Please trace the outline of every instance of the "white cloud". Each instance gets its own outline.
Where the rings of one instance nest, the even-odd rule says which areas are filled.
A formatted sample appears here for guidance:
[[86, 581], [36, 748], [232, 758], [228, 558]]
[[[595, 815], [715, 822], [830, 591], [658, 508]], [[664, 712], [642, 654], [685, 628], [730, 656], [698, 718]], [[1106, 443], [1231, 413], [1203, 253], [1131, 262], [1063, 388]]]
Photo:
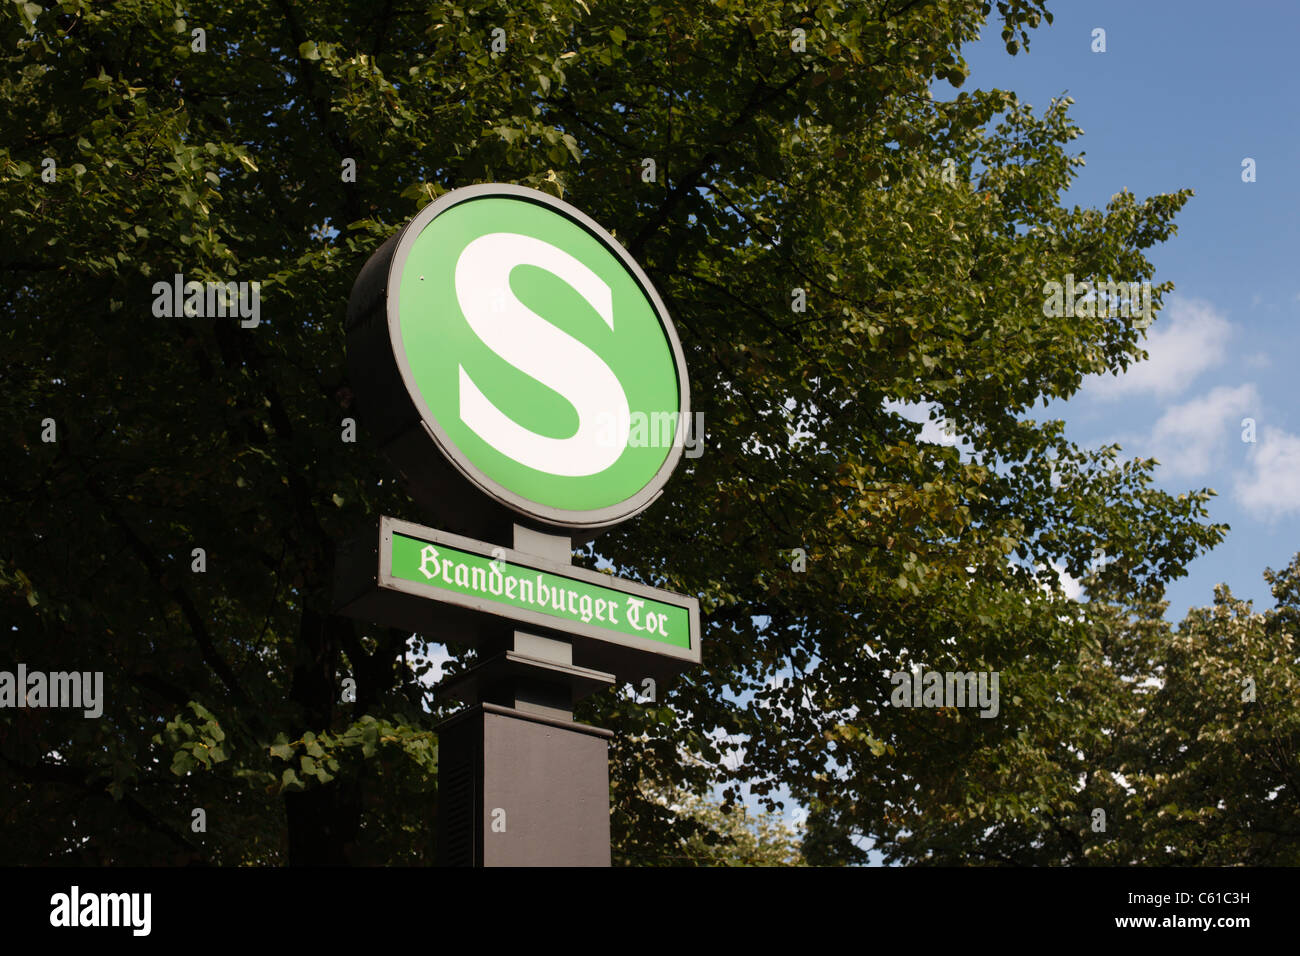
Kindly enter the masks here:
[[1234, 489], [1235, 499], [1256, 518], [1271, 519], [1300, 513], [1300, 437], [1271, 426], [1264, 426], [1259, 432], [1257, 444], [1253, 450], [1249, 472], [1237, 480]]
[[[430, 642], [427, 646], [428, 652], [425, 658], [432, 666], [430, 671], [424, 675], [423, 683], [427, 687], [431, 687], [443, 679], [445, 666], [453, 660], [453, 656], [444, 645]], [[412, 648], [408, 654], [413, 664], [423, 656], [419, 651]]]
[[1069, 600], [1076, 601], [1081, 599], [1083, 592], [1083, 585], [1068, 573], [1063, 562], [1054, 561], [1053, 566], [1059, 577], [1065, 595]]
[[959, 445], [965, 449], [970, 449], [955, 430], [948, 434], [939, 422], [930, 420], [931, 412], [939, 407], [935, 403], [903, 401], [895, 399], [888, 399], [883, 403], [885, 410], [897, 415], [911, 422], [921, 424], [922, 428], [917, 440], [923, 443], [952, 446]]
[[1206, 474], [1211, 468], [1217, 455], [1233, 440], [1239, 440], [1242, 418], [1260, 409], [1260, 398], [1254, 383], [1247, 383], [1236, 387], [1220, 386], [1201, 396], [1168, 408], [1155, 423], [1149, 436], [1138, 443], [1141, 453], [1158, 459], [1162, 466], [1161, 478], [1194, 477]]
[[1110, 401], [1145, 393], [1166, 399], [1182, 392], [1204, 371], [1222, 362], [1233, 326], [1210, 304], [1200, 300], [1175, 298], [1168, 304], [1142, 344], [1149, 356], [1147, 360], [1132, 364], [1124, 374], [1115, 377], [1109, 373], [1089, 378], [1086, 383], [1087, 393], [1095, 398]]
[[[1083, 587], [1080, 581], [1074, 578], [1069, 574], [1063, 561], [1052, 560], [1052, 568], [1056, 573], [1065, 597], [1069, 600], [1076, 601], [1081, 599], [1083, 592]], [[1047, 584], [1040, 584], [1039, 588], [1044, 592], [1050, 594], [1056, 593]], [[1034, 567], [1036, 572], [1041, 572], [1044, 566], [1036, 563]]]

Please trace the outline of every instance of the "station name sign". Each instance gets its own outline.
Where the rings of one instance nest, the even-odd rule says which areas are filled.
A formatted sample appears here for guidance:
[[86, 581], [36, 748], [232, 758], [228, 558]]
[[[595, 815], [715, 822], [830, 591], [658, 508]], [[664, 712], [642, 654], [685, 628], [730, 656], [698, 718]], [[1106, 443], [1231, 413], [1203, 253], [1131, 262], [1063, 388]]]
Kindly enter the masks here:
[[510, 617], [513, 609], [540, 613], [559, 622], [580, 622], [632, 637], [639, 637], [679, 647], [690, 648], [690, 615], [687, 607], [647, 597], [638, 597], [613, 587], [591, 583], [459, 549], [395, 532], [387, 542], [391, 552], [387, 556], [392, 577], [427, 588], [429, 599], [440, 600], [448, 593], [481, 598], [498, 603], [497, 615]]
[[452, 614], [487, 615], [504, 626], [559, 632], [574, 642], [575, 663], [609, 671], [628, 681], [655, 675], [656, 667], [647, 668], [647, 654], [686, 666], [700, 662], [698, 599], [570, 565], [554, 564], [536, 556], [385, 516], [364, 540], [356, 541], [341, 564], [344, 576], [338, 593], [346, 596], [339, 612], [394, 627], [408, 627], [435, 639], [472, 639], [472, 629], [430, 627], [433, 606]]

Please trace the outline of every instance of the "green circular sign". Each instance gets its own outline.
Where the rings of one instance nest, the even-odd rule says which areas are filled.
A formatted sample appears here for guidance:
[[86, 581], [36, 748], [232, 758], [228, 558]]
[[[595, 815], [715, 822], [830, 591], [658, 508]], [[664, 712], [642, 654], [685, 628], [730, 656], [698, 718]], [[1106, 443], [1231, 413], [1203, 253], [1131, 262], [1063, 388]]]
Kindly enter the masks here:
[[679, 341], [658, 293], [620, 244], [580, 211], [546, 194], [515, 186], [489, 184], [452, 191], [425, 209], [402, 233], [388, 276], [388, 325], [392, 348], [403, 383], [440, 451], [477, 487], [513, 509], [547, 523], [569, 526], [605, 526], [632, 516], [655, 499], [680, 458], [689, 414], [687, 378]]

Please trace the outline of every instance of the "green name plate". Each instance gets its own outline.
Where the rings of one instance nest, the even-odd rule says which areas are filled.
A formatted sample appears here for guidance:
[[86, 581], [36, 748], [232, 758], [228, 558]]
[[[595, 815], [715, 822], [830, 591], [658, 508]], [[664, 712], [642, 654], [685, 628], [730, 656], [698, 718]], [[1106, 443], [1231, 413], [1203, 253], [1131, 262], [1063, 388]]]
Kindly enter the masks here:
[[390, 540], [392, 577], [434, 588], [552, 617], [561, 629], [574, 622], [682, 648], [691, 647], [689, 608], [648, 597], [640, 597], [617, 589], [507, 561], [504, 557], [489, 557], [395, 532]]
[[557, 634], [572, 643], [574, 664], [614, 674], [623, 680], [670, 676], [701, 662], [699, 603], [692, 597], [384, 516], [369, 531], [341, 550], [336, 567], [335, 609], [340, 613], [386, 626], [411, 630], [434, 640], [475, 645], [487, 636], [511, 629]]

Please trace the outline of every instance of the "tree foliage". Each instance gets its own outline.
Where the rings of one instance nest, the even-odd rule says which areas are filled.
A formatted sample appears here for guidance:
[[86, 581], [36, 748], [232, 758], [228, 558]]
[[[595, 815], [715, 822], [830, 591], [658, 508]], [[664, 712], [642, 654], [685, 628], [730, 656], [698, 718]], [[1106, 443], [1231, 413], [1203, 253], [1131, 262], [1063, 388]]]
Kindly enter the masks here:
[[[1053, 761], [1027, 759], [1026, 726], [1044, 740], [1078, 740], [1081, 706], [1057, 700], [1053, 675], [1081, 664], [1092, 631], [1053, 597], [1056, 564], [1080, 577], [1097, 546], [1107, 549], [1106, 587], [1147, 603], [1224, 529], [1205, 522], [1206, 489], [1174, 497], [1151, 487], [1151, 464], [1074, 446], [1057, 423], [1029, 417], [1038, 401], [1071, 395], [1088, 372], [1118, 371], [1142, 357], [1141, 332], [1127, 319], [1044, 316], [1042, 284], [1065, 275], [1151, 279], [1144, 250], [1169, 237], [1187, 190], [1141, 199], [1120, 191], [1102, 211], [1059, 204], [1077, 164], [1065, 98], [1036, 113], [1004, 91], [935, 93], [968, 77], [960, 49], [991, 16], [1014, 54], [1048, 15], [1040, 0], [597, 4], [548, 0], [470, 5], [257, 1], [240, 3], [7, 3], [0, 22], [0, 192], [5, 364], [1, 587], [10, 658], [34, 668], [104, 670], [109, 703], [101, 720], [29, 710], [0, 713], [4, 856], [8, 861], [429, 862], [438, 715], [420, 683], [429, 641], [332, 616], [329, 594], [335, 544], [367, 515], [420, 518], [371, 444], [341, 442], [341, 421], [357, 412], [344, 368], [343, 319], [351, 283], [368, 255], [423, 205], [458, 185], [505, 180], [561, 194], [614, 232], [657, 284], [680, 332], [708, 440], [646, 516], [600, 538], [580, 561], [608, 557], [626, 574], [701, 596], [706, 660], [650, 708], [611, 693], [588, 702], [582, 716], [617, 731], [611, 770], [616, 846], [624, 862], [653, 862], [700, 828], [646, 793], [752, 780], [766, 800], [782, 782], [812, 807], [818, 852], [842, 859], [849, 834], [872, 839], [901, 859], [931, 858], [940, 841], [977, 859], [1019, 858], [1042, 828], [986, 835], [988, 814], [1025, 821], [1069, 802], [1073, 782]], [[1006, 697], [1000, 721], [886, 708], [889, 671], [911, 667], [1001, 670]], [[261, 323], [154, 316], [152, 286], [175, 275], [261, 282]], [[965, 449], [922, 441], [898, 403], [922, 403], [955, 422]], [[193, 807], [207, 809], [208, 833], [190, 831]], [[193, 548], [205, 549], [207, 571], [193, 572]]]
[[[1300, 739], [1300, 714], [1295, 705], [1300, 676], [1295, 627], [1300, 610], [1300, 553], [1282, 572], [1265, 571], [1278, 606], [1260, 614], [1219, 585], [1212, 606], [1191, 609], [1177, 628], [1163, 618], [1168, 603], [1125, 600], [1094, 579], [1092, 601], [1063, 611], [1085, 623], [1085, 632], [1051, 672], [1038, 672], [1030, 685], [1016, 682], [1014, 747], [972, 752], [961, 771], [943, 767], [917, 780], [921, 791], [885, 811], [901, 832], [882, 846], [887, 860], [938, 863], [1156, 865], [1294, 865], [1300, 861], [1300, 810], [1296, 755]], [[860, 802], [847, 810], [854, 823], [830, 811], [821, 828], [835, 834], [875, 823]], [[952, 722], [935, 716], [936, 727]]]
[[777, 815], [753, 811], [742, 804], [728, 806], [717, 800], [678, 789], [652, 789], [642, 793], [646, 800], [664, 807], [678, 824], [690, 832], [672, 845], [666, 846], [648, 862], [660, 866], [713, 866], [736, 867], [805, 865], [799, 829]]

